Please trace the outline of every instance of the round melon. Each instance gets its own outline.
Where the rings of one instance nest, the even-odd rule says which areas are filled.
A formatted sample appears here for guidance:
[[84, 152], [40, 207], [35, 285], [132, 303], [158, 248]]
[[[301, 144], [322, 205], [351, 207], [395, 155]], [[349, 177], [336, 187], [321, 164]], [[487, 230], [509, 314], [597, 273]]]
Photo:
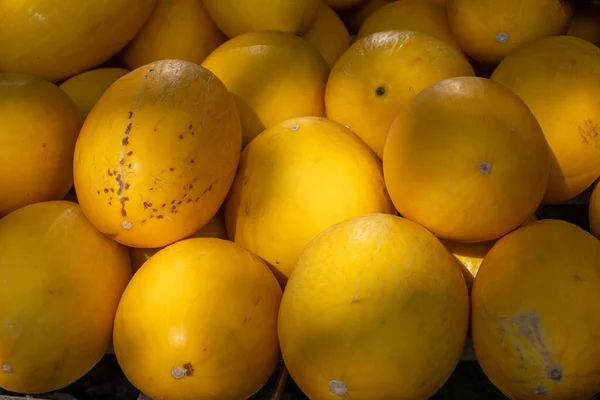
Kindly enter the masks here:
[[448, 21], [450, 28], [463, 51], [476, 60], [484, 64], [495, 65], [525, 43], [544, 37], [563, 34], [567, 32], [573, 13], [573, 0], [568, 0], [450, 0], [447, 7]]
[[329, 118], [348, 127], [369, 145], [377, 155], [381, 157], [388, 132], [399, 108], [426, 87], [442, 79], [458, 76], [474, 75], [473, 69], [462, 53], [453, 46], [422, 32], [406, 31], [388, 31], [375, 33], [358, 40], [342, 55], [331, 71], [327, 84], [325, 96], [326, 113]]
[[104, 356], [110, 345], [114, 318], [119, 300], [131, 276], [131, 268], [126, 248], [103, 235], [90, 224], [77, 204], [67, 201], [49, 201], [26, 206], [0, 219], [0, 313], [2, 320], [0, 327], [0, 388], [19, 393], [36, 394], [58, 390], [72, 383], [84, 375]]
[[425, 399], [433, 395], [451, 375], [461, 356], [467, 333], [469, 314], [468, 290], [457, 261], [433, 235], [421, 226], [397, 216], [381, 214], [369, 214], [348, 219], [330, 227], [315, 238], [301, 255], [285, 289], [280, 309], [278, 328], [283, 359], [293, 380], [310, 399], [350, 398], [354, 400]]
[[184, 240], [167, 247], [150, 258], [134, 276], [124, 293], [116, 315], [113, 340], [116, 357], [128, 380], [149, 397], [155, 399], [206, 400], [247, 399], [259, 390], [267, 381], [280, 359], [277, 334], [277, 315], [282, 293], [276, 279], [262, 260], [234, 243], [220, 239], [196, 238]]
[[505, 87], [488, 79], [476, 77], [458, 77], [441, 81], [423, 90], [401, 109], [391, 128], [384, 152], [383, 162], [386, 185], [396, 208], [403, 216], [424, 226], [440, 238], [463, 242], [480, 242], [498, 238], [521, 225], [534, 212], [541, 202], [548, 182], [549, 158], [548, 147], [540, 126], [531, 112], [520, 98]]
[[385, 188], [381, 163], [362, 141], [346, 128], [330, 120], [313, 117], [305, 117], [286, 121], [263, 132], [244, 149], [237, 175], [225, 204], [225, 218], [229, 238], [267, 261], [283, 284], [290, 274], [301, 252], [318, 233], [330, 226], [347, 218], [367, 213], [396, 213]]
[[212, 18], [218, 27], [230, 38], [244, 33], [262, 31], [280, 31], [294, 33], [302, 33], [310, 26], [316, 15], [320, 0], [263, 0], [258, 3], [254, 0], [202, 0]]
[[544, 197], [546, 202], [559, 202], [574, 198], [591, 185], [600, 175], [600, 85], [600, 49], [590, 43], [578, 38], [566, 36], [543, 38], [524, 45], [501, 63], [492, 74], [491, 79], [504, 85], [521, 97], [533, 113], [541, 126], [551, 151], [549, 184]]
[[73, 77], [64, 82], [59, 86], [76, 104], [83, 119], [85, 119], [95, 104], [106, 90], [118, 79], [130, 71], [122, 68], [112, 67], [110, 68], [99, 68], [84, 72]]
[[125, 66], [130, 69], [134, 69], [151, 62], [169, 59], [175, 59], [184, 60], [200, 64], [210, 53], [228, 38], [218, 29], [208, 13], [201, 0], [156, 0], [156, 4], [146, 24], [124, 50], [121, 56]]
[[59, 200], [65, 196], [73, 184], [73, 152], [82, 121], [75, 104], [65, 93], [52, 83], [34, 76], [14, 73], [0, 73], [0, 217], [26, 205], [49, 200]]
[[222, 204], [234, 178], [241, 150], [241, 127], [234, 100], [220, 80], [209, 71], [193, 63], [179, 60], [165, 60], [148, 64], [133, 71], [118, 80], [104, 93], [89, 115], [81, 131], [75, 150], [74, 170], [75, 186], [79, 202], [85, 214], [98, 230], [127, 246], [144, 248], [161, 247], [192, 235], [209, 221]]
[[409, 30], [423, 32], [443, 41], [448, 44], [458, 46], [454, 37], [448, 25], [448, 20], [445, 6], [431, 1], [421, 0], [399, 0], [383, 6], [371, 14], [362, 25], [356, 37], [361, 38], [377, 32], [382, 32], [392, 30]]
[[30, 0], [24, 1], [0, 0], [0, 72], [18, 72], [39, 76], [53, 82], [60, 81], [95, 67], [112, 57], [127, 44], [142, 27], [152, 10], [155, 0], [62, 0], [58, 2], [51, 0]]
[[243, 129], [243, 146], [247, 145], [253, 138], [265, 129], [291, 118], [309, 116], [324, 116], [325, 111], [324, 100], [324, 92], [329, 70], [327, 64], [317, 49], [305, 40], [290, 33], [266, 31], [243, 34], [228, 41], [215, 50], [202, 64], [219, 78], [235, 98]]
[[[218, 238], [226, 240], [228, 239], [225, 224], [223, 209], [221, 208], [213, 218], [197, 232], [190, 237], [192, 238], [209, 237], [214, 238]], [[138, 248], [130, 247], [129, 252], [131, 260], [133, 274], [148, 260], [148, 259], [159, 251], [165, 247], [153, 248]]]
[[331, 68], [343, 53], [348, 49], [351, 44], [351, 40], [349, 32], [340, 18], [330, 7], [321, 2], [316, 16], [310, 28], [301, 36], [307, 41], [315, 47], [321, 54], [330, 68]]
[[541, 220], [521, 228], [499, 240], [483, 261], [472, 289], [472, 307], [471, 330], [475, 353], [482, 368], [493, 384], [511, 399], [525, 399], [542, 398], [551, 400], [588, 399], [600, 390], [600, 349], [597, 339], [600, 334], [600, 320], [595, 317], [600, 311], [600, 294], [597, 289], [600, 284], [600, 242], [587, 232], [568, 222], [556, 220]]

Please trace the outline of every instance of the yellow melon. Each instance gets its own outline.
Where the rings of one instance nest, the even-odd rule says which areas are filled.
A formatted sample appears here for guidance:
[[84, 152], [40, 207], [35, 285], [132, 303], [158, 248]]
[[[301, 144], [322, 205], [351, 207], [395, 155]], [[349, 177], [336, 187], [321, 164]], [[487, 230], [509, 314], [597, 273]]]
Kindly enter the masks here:
[[73, 153], [82, 120], [73, 101], [56, 86], [40, 78], [23, 74], [0, 73], [0, 217], [26, 205], [49, 200], [58, 200], [65, 196], [73, 184]]
[[244, 33], [269, 30], [296, 33], [303, 33], [310, 26], [316, 15], [320, 0], [263, 0], [258, 3], [254, 0], [202, 0], [212, 18], [220, 29], [230, 38]]
[[464, 242], [477, 242], [495, 239], [518, 227], [528, 216], [532, 215], [541, 202], [548, 181], [549, 159], [548, 147], [541, 129], [534, 116], [520, 98], [503, 86], [488, 79], [476, 77], [458, 77], [441, 81], [423, 90], [401, 109], [391, 128], [384, 152], [383, 162], [386, 185], [396, 208], [405, 217], [419, 223], [441, 238]]
[[[213, 218], [197, 232], [190, 237], [192, 238], [209, 237], [227, 240], [227, 234], [224, 217], [223, 209], [221, 208]], [[148, 259], [159, 251], [165, 247], [153, 248], [138, 248], [130, 247], [129, 251], [133, 273], [135, 273]]]
[[463, 51], [476, 60], [484, 64], [496, 65], [523, 44], [533, 40], [548, 36], [564, 34], [568, 29], [573, 13], [573, 2], [562, 0], [451, 0], [448, 4], [448, 19], [450, 28]]
[[388, 132], [399, 108], [424, 88], [442, 79], [458, 76], [475, 75], [472, 67], [460, 51], [454, 47], [422, 32], [404, 31], [388, 31], [373, 34], [358, 40], [343, 54], [331, 71], [326, 87], [325, 100], [327, 117], [348, 127], [361, 138], [381, 157]]
[[600, 175], [600, 71], [600, 48], [576, 37], [562, 36], [545, 38], [524, 45], [501, 63], [492, 74], [491, 79], [501, 83], [520, 96], [531, 110], [540, 124], [551, 150], [550, 171], [550, 178], [544, 201], [554, 202], [572, 199], [589, 187]]
[[213, 52], [201, 65], [215, 74], [225, 85], [235, 98], [243, 129], [243, 145], [247, 144], [264, 129], [291, 118], [307, 116], [323, 116], [325, 112], [324, 108], [324, 92], [329, 69], [321, 54], [311, 45], [304, 40], [290, 33], [265, 31], [245, 34], [228, 41]]
[[358, 33], [358, 39], [376, 32], [380, 32], [392, 30], [409, 30], [423, 32], [428, 34], [449, 44], [457, 45], [456, 40], [449, 28], [446, 10], [445, 6], [434, 2], [419, 0], [399, 0], [383, 6], [368, 17], [362, 25]]
[[302, 36], [307, 41], [315, 47], [321, 54], [327, 63], [331, 68], [339, 58], [349, 47], [351, 43], [350, 34], [339, 16], [328, 6], [321, 2], [315, 19], [310, 27]]
[[461, 355], [467, 334], [469, 311], [468, 291], [457, 261], [432, 234], [419, 225], [397, 216], [381, 214], [371, 214], [351, 218], [328, 228], [314, 239], [301, 255], [286, 287], [280, 308], [278, 328], [283, 359], [293, 379], [310, 399], [328, 399], [345, 398], [357, 400], [426, 399], [435, 393], [451, 375]]
[[180, 59], [200, 64], [210, 53], [228, 38], [220, 31], [212, 20], [201, 0], [157, 0], [153, 11], [145, 25], [132, 41], [127, 45], [122, 54], [122, 59], [125, 66], [131, 70], [154, 61], [170, 59]]
[[352, 34], [356, 34], [365, 20], [375, 11], [384, 5], [394, 1], [392, 0], [368, 0], [361, 2], [358, 6], [345, 10], [340, 10], [339, 14], [348, 29]]
[[191, 235], [208, 222], [222, 204], [235, 175], [241, 148], [241, 128], [234, 101], [220, 80], [209, 71], [193, 63], [179, 60], [165, 60], [148, 64], [133, 71], [121, 78], [104, 93], [87, 118], [76, 145], [74, 165], [75, 188], [83, 211], [97, 229], [127, 246], [148, 248], [164, 246]]
[[90, 370], [105, 354], [110, 344], [114, 318], [119, 300], [131, 276], [131, 271], [127, 249], [97, 231], [85, 217], [77, 204], [66, 201], [49, 201], [26, 206], [0, 219], [0, 313], [2, 320], [0, 327], [0, 387], [14, 392], [34, 394], [58, 390], [72, 383]]
[[552, 400], [577, 399], [589, 399], [600, 390], [600, 350], [597, 339], [600, 334], [600, 321], [596, 317], [600, 312], [600, 294], [597, 289], [600, 284], [600, 242], [591, 235], [575, 225], [560, 220], [542, 220], [525, 226], [500, 239], [484, 260], [473, 285], [471, 330], [475, 353], [482, 368], [493, 384], [511, 399], [535, 399], [540, 398]]
[[245, 148], [237, 175], [225, 205], [225, 216], [229, 238], [266, 260], [274, 270], [282, 283], [290, 274], [301, 252], [317, 234], [331, 225], [350, 217], [372, 212], [395, 213], [385, 188], [380, 161], [351, 131], [332, 121], [314, 117], [305, 117], [286, 121], [263, 132]]
[[73, 77], [64, 82], [59, 86], [74, 102], [77, 106], [82, 117], [85, 119], [95, 104], [101, 96], [115, 81], [129, 72], [128, 70], [121, 68], [114, 68], [99, 68], [84, 72]]
[[280, 359], [277, 334], [277, 315], [282, 293], [277, 281], [262, 260], [234, 243], [220, 239], [196, 238], [181, 241], [165, 248], [152, 257], [134, 276], [124, 293], [116, 315], [113, 340], [116, 357], [129, 381], [152, 399], [204, 400], [245, 399], [257, 392], [266, 382]]
[[53, 82], [60, 81], [95, 67], [107, 60], [127, 44], [142, 27], [152, 10], [155, 0], [62, 0], [58, 2], [51, 0], [0, 0], [0, 72], [20, 72], [42, 77]]

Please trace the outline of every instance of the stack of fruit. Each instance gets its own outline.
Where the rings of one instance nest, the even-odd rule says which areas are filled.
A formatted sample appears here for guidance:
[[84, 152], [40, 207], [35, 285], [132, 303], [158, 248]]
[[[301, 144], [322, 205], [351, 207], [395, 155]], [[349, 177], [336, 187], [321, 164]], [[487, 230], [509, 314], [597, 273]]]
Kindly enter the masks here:
[[[310, 399], [427, 399], [445, 383], [458, 363], [467, 336], [471, 334], [477, 358], [489, 379], [509, 398], [583, 399], [600, 390], [600, 241], [580, 227], [561, 220], [536, 220], [545, 203], [566, 201], [592, 191], [600, 173], [600, 57], [597, 3], [580, 10], [567, 0], [266, 0], [20, 0], [0, 1], [0, 387], [19, 393], [42, 393], [62, 388], [89, 372], [112, 344], [119, 364], [132, 384], [153, 399], [246, 399], [260, 390], [282, 357], [293, 380]], [[600, 234], [600, 188], [590, 197], [591, 232]]]

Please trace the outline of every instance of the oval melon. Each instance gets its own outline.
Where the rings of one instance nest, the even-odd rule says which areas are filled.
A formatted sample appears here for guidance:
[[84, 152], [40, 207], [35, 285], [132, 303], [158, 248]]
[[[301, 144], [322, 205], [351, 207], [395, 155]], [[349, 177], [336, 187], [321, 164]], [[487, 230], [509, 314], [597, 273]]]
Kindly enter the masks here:
[[457, 261], [433, 235], [421, 226], [397, 216], [381, 214], [369, 214], [348, 219], [330, 227], [317, 236], [302, 253], [285, 289], [280, 309], [278, 328], [283, 358], [292, 378], [310, 399], [346, 398], [356, 400], [428, 399], [445, 383], [459, 361], [467, 335], [469, 308], [468, 291]]
[[124, 293], [116, 315], [113, 339], [115, 353], [120, 366], [131, 383], [152, 399], [206, 400], [246, 399], [259, 390], [267, 381], [280, 359], [277, 334], [277, 315], [282, 293], [276, 279], [262, 260], [236, 244], [225, 240], [209, 238], [185, 239], [160, 251], [147, 261], [134, 276]]
[[458, 77], [441, 81], [428, 87], [414, 97], [401, 109], [390, 130], [383, 156], [384, 174], [387, 188], [397, 209], [404, 217], [419, 223], [441, 238], [463, 242], [480, 242], [498, 238], [521, 225], [536, 209], [541, 202], [548, 182], [549, 158], [548, 147], [540, 126], [531, 112], [520, 98], [504, 86], [488, 79], [476, 77]]
[[568, 222], [556, 220], [541, 220], [525, 226], [501, 238], [485, 258], [475, 279], [472, 291], [472, 307], [471, 330], [475, 353], [480, 365], [493, 384], [510, 399], [527, 399], [542, 398], [551, 400], [578, 399], [590, 399], [600, 388], [600, 349], [597, 339], [600, 334], [600, 320], [596, 317], [600, 312], [600, 294], [597, 289], [600, 284], [600, 242], [587, 232]]
[[130, 69], [134, 69], [151, 62], [168, 59], [176, 59], [188, 61], [199, 64], [217, 47], [228, 39], [217, 27], [211, 18], [201, 0], [156, 0], [156, 4], [151, 15], [144, 26], [122, 52], [121, 57], [125, 66]]
[[243, 34], [226, 42], [215, 50], [202, 64], [219, 78], [235, 98], [243, 129], [243, 146], [247, 145], [253, 138], [265, 129], [291, 118], [309, 116], [325, 116], [324, 92], [329, 70], [327, 64], [317, 49], [305, 40], [290, 33], [266, 31]]
[[75, 186], [79, 202], [84, 212], [97, 229], [125, 245], [135, 247], [161, 247], [192, 235], [210, 220], [222, 204], [234, 178], [241, 150], [241, 128], [234, 101], [221, 81], [209, 71], [193, 63], [179, 60], [163, 60], [140, 67], [121, 78], [107, 90], [96, 104], [86, 120], [76, 145], [74, 167]]
[[0, 217], [26, 205], [49, 200], [59, 200], [65, 196], [73, 184], [73, 154], [82, 119], [74, 102], [58, 87], [38, 77], [22, 74], [0, 73]]
[[103, 235], [90, 224], [77, 204], [67, 201], [49, 201], [26, 206], [0, 219], [0, 313], [2, 320], [0, 327], [0, 387], [13, 392], [33, 394], [50, 392], [67, 386], [85, 374], [105, 355], [111, 341], [113, 322], [119, 300], [131, 276], [130, 263], [126, 248]]
[[364, 141], [381, 157], [388, 132], [399, 108], [426, 87], [443, 79], [457, 76], [474, 75], [473, 69], [462, 53], [453, 46], [422, 32], [404, 31], [378, 32], [358, 40], [342, 55], [331, 71], [326, 87], [325, 98], [326, 111], [328, 118], [348, 127]]
[[87, 71], [77, 75], [65, 81], [59, 86], [76, 104], [83, 119], [85, 119], [95, 104], [106, 90], [118, 79], [128, 73], [127, 69], [113, 67], [111, 68], [100, 68]]
[[225, 204], [225, 219], [229, 238], [267, 261], [283, 284], [289, 276], [301, 252], [317, 234], [331, 225], [350, 217], [372, 212], [395, 213], [384, 184], [381, 163], [362, 141], [346, 128], [330, 120], [313, 117], [305, 117], [286, 121], [265, 131], [255, 138], [244, 150], [237, 175]]
[[553, 36], [525, 44], [505, 59], [495, 70], [491, 78], [507, 87], [523, 99], [535, 116], [541, 126], [551, 151], [549, 184], [543, 199], [547, 202], [559, 202], [574, 198], [591, 185], [600, 175], [600, 74], [600, 49], [590, 43], [578, 38], [567, 36]]
[[53, 0], [30, 0], [24, 1], [0, 0], [0, 72], [18, 72], [39, 76], [53, 82], [57, 82], [98, 66], [113, 56], [127, 44], [142, 27], [152, 10], [155, 0], [62, 0], [58, 2]]

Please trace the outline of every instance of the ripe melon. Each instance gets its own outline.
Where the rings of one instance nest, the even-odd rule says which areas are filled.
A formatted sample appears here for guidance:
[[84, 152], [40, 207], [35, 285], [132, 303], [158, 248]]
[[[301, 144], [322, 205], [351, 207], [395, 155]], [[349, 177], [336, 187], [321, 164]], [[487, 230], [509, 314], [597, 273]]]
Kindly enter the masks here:
[[308, 29], [316, 15], [320, 0], [262, 0], [258, 2], [254, 0], [202, 0], [207, 10], [218, 27], [230, 38], [244, 33], [262, 31], [280, 31], [292, 33], [302, 33]]
[[476, 77], [458, 77], [441, 81], [423, 90], [401, 109], [391, 128], [384, 152], [383, 162], [386, 185], [396, 208], [403, 216], [424, 226], [440, 238], [463, 242], [477, 242], [495, 239], [518, 227], [528, 216], [532, 215], [542, 200], [548, 180], [549, 160], [548, 147], [538, 122], [520, 98], [503, 86], [488, 79]]
[[381, 214], [369, 214], [348, 219], [328, 228], [314, 239], [301, 255], [285, 289], [279, 313], [278, 331], [284, 361], [293, 379], [310, 399], [346, 398], [356, 400], [427, 399], [437, 391], [450, 376], [460, 358], [467, 334], [469, 311], [468, 291], [457, 261], [432, 234], [419, 225], [397, 216]]
[[156, 0], [156, 4], [146, 24], [124, 50], [121, 56], [125, 66], [130, 69], [134, 69], [151, 62], [169, 59], [176, 59], [188, 61], [200, 64], [213, 50], [226, 41], [226, 37], [217, 27], [211, 18], [201, 0]]
[[221, 81], [209, 71], [193, 63], [179, 60], [165, 60], [148, 64], [133, 71], [121, 78], [104, 93], [87, 118], [76, 145], [74, 167], [75, 186], [80, 204], [84, 212], [97, 229], [127, 246], [148, 248], [164, 246], [191, 235], [207, 223], [221, 206], [235, 176], [241, 149], [241, 128], [234, 101]]
[[589, 187], [600, 175], [600, 61], [600, 49], [590, 43], [578, 38], [566, 36], [543, 38], [524, 45], [503, 61], [492, 74], [491, 79], [501, 83], [520, 96], [531, 110], [540, 124], [551, 150], [550, 177], [547, 190], [544, 197], [545, 202], [557, 202], [572, 199]]
[[73, 184], [73, 152], [82, 121], [76, 106], [70, 98], [56, 86], [40, 78], [24, 74], [0, 73], [0, 217], [26, 205], [49, 200], [58, 200], [65, 196]]
[[454, 47], [422, 32], [404, 31], [388, 31], [373, 34], [358, 40], [342, 55], [330, 73], [326, 88], [325, 98], [326, 112], [329, 118], [348, 127], [361, 138], [381, 157], [389, 129], [399, 109], [424, 88], [442, 79], [458, 76], [474, 75], [473, 69], [462, 53]]
[[244, 149], [237, 175], [225, 204], [225, 218], [229, 238], [267, 261], [283, 285], [291, 272], [301, 252], [317, 234], [331, 225], [350, 217], [372, 212], [396, 213], [385, 188], [381, 163], [362, 141], [346, 128], [330, 120], [313, 117], [305, 117], [286, 121], [263, 132]]
[[456, 40], [449, 28], [447, 14], [445, 6], [434, 2], [421, 0], [399, 0], [383, 6], [368, 17], [362, 25], [356, 37], [361, 38], [376, 32], [380, 32], [392, 30], [409, 30], [423, 32], [428, 34], [447, 43], [457, 46]]
[[131, 276], [131, 271], [127, 249], [98, 232], [88, 221], [77, 204], [66, 201], [49, 201], [26, 206], [2, 218], [0, 223], [0, 313], [2, 322], [0, 326], [0, 388], [15, 392], [32, 394], [49, 392], [63, 388], [83, 376], [104, 356], [110, 344], [114, 318], [119, 300]]
[[450, 28], [463, 51], [476, 60], [484, 64], [495, 65], [525, 43], [544, 37], [563, 34], [567, 32], [573, 13], [573, 0], [450, 0], [448, 4], [448, 20]]
[[376, 10], [384, 5], [394, 1], [392, 0], [367, 0], [354, 7], [346, 10], [340, 10], [338, 13], [351, 34], [356, 34], [365, 20]]
[[282, 293], [277, 281], [262, 260], [234, 243], [220, 239], [197, 238], [184, 240], [167, 247], [156, 254], [136, 273], [124, 293], [116, 315], [113, 340], [116, 357], [128, 380], [152, 399], [204, 400], [247, 399], [265, 384], [280, 359], [277, 334], [277, 315]]
[[475, 353], [482, 368], [493, 384], [511, 399], [529, 399], [540, 398], [552, 400], [577, 399], [589, 399], [600, 390], [600, 349], [597, 338], [600, 334], [600, 293], [597, 289], [600, 285], [600, 242], [591, 235], [575, 225], [560, 220], [542, 220], [523, 227], [500, 239], [484, 260], [473, 285], [471, 330]]
[[[197, 232], [190, 237], [192, 238], [209, 237], [227, 240], [227, 234], [224, 217], [223, 209], [221, 208], [213, 218]], [[153, 248], [138, 248], [130, 247], [129, 251], [133, 273], [135, 273], [148, 259], [159, 251], [165, 247]]]
[[53, 82], [58, 82], [97, 66], [110, 58], [129, 42], [142, 27], [152, 10], [155, 0], [62, 0], [58, 2], [53, 0], [30, 0], [24, 1], [0, 0], [0, 72], [18, 72], [39, 76]]
[[219, 78], [235, 98], [243, 129], [243, 146], [247, 145], [253, 138], [265, 129], [291, 118], [307, 116], [324, 116], [325, 111], [324, 100], [324, 92], [329, 70], [325, 61], [318, 50], [304, 40], [290, 33], [265, 31], [245, 34], [228, 41], [215, 50], [202, 64]]
[[128, 73], [127, 69], [113, 67], [111, 68], [100, 68], [87, 71], [73, 77], [64, 82], [59, 86], [74, 102], [77, 106], [81, 116], [85, 119], [95, 104], [106, 90], [118, 79]]
[[316, 17], [308, 30], [301, 36], [307, 41], [315, 47], [321, 54], [330, 68], [331, 68], [343, 53], [348, 49], [351, 44], [351, 40], [349, 32], [340, 18], [330, 7], [321, 2]]

